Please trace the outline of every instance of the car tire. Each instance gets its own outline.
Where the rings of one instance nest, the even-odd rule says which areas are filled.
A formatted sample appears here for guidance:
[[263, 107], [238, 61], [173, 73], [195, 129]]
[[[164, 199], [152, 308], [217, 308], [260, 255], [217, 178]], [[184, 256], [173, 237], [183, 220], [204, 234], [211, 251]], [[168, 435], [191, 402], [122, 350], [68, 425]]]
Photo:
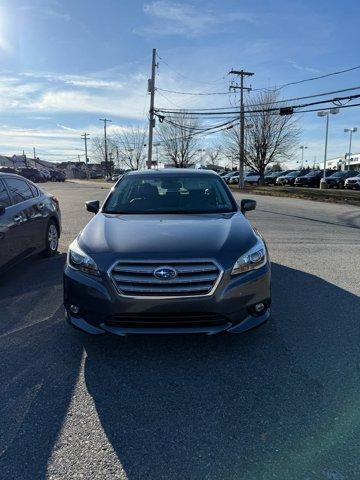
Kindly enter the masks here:
[[339, 182], [338, 187], [338, 189], [343, 189], [344, 187], [344, 183], [343, 182]]
[[55, 256], [58, 250], [59, 238], [59, 234], [58, 227], [55, 221], [54, 220], [50, 220], [47, 226], [45, 240], [45, 248], [43, 252], [43, 256], [46, 257], [50, 257]]

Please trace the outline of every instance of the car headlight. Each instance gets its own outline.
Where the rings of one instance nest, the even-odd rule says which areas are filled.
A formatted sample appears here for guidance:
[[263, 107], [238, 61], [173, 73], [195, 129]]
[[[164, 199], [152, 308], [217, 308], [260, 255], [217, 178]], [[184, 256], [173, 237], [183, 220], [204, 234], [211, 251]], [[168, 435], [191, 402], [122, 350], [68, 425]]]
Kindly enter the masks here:
[[258, 238], [256, 245], [240, 257], [239, 257], [234, 266], [231, 273], [233, 275], [239, 274], [260, 268], [266, 264], [267, 260], [267, 255], [266, 248], [262, 240]]
[[68, 252], [68, 264], [73, 268], [81, 271], [88, 274], [93, 275], [99, 276], [100, 274], [97, 266], [94, 260], [81, 250], [76, 239], [75, 239], [70, 246]]

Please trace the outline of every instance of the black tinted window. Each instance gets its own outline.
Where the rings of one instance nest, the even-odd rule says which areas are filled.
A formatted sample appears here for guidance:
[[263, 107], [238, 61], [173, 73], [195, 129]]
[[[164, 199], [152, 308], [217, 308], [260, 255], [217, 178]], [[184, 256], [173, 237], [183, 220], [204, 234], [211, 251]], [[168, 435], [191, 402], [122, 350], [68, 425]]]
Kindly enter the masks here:
[[190, 175], [185, 173], [181, 175], [131, 175], [124, 178], [115, 187], [102, 210], [106, 213], [152, 213], [156, 214], [163, 213], [218, 213], [235, 211], [235, 206], [223, 182], [217, 175]]
[[6, 181], [8, 187], [12, 198], [14, 203], [19, 203], [28, 199], [33, 198], [33, 194], [30, 188], [30, 185], [25, 181], [19, 179], [13, 178], [8, 178]]
[[7, 207], [11, 204], [10, 199], [8, 195], [7, 191], [3, 182], [0, 179], [0, 205]]

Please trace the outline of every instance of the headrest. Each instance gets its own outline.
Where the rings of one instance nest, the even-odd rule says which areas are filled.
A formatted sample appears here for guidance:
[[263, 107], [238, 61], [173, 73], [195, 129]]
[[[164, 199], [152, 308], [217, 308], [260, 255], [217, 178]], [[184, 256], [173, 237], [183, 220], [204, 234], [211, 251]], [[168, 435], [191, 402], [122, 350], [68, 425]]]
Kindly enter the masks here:
[[179, 192], [182, 187], [182, 183], [177, 180], [173, 179], [167, 179], [162, 181], [161, 186], [162, 188], [167, 190], [167, 192]]

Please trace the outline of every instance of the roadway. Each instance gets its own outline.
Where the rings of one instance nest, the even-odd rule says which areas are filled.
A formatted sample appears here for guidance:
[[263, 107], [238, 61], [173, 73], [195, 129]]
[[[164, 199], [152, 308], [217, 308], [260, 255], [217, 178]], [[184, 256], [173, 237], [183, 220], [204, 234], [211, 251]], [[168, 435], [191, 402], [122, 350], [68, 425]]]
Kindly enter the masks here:
[[241, 336], [90, 337], [65, 325], [62, 303], [62, 270], [68, 244], [92, 216], [84, 210], [84, 200], [104, 198], [108, 190], [97, 185], [65, 183], [45, 186], [59, 198], [63, 216], [63, 232], [59, 255], [52, 259], [29, 259], [0, 280], [0, 480], [124, 479], [269, 480], [347, 480], [360, 478], [359, 450], [360, 440], [359, 390], [360, 370], [359, 350], [360, 290], [360, 209], [356, 207], [294, 199], [258, 196], [258, 209], [247, 216], [261, 231], [267, 240], [273, 265], [273, 317], [265, 326]]

